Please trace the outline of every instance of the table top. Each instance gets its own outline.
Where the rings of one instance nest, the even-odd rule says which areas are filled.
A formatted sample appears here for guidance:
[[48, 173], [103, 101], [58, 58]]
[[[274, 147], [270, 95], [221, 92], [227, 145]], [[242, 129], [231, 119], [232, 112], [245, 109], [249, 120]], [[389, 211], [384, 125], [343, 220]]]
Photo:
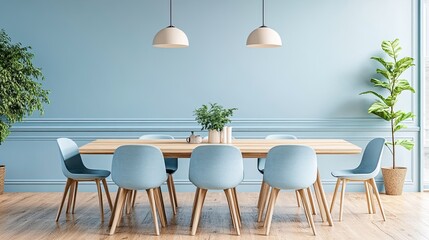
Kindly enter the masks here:
[[[359, 154], [363, 150], [359, 147], [343, 139], [274, 139], [234, 139], [232, 144], [240, 149], [244, 158], [251, 158], [266, 157], [267, 152], [273, 147], [279, 145], [306, 145], [311, 147], [315, 150], [317, 154]], [[163, 152], [164, 157], [181, 158], [190, 158], [193, 149], [198, 146], [206, 144], [208, 143], [194, 144], [190, 144], [185, 141], [185, 139], [161, 139], [157, 140], [137, 139], [98, 139], [80, 147], [80, 154], [113, 154], [118, 147], [124, 145], [131, 145], [148, 144], [158, 147]]]

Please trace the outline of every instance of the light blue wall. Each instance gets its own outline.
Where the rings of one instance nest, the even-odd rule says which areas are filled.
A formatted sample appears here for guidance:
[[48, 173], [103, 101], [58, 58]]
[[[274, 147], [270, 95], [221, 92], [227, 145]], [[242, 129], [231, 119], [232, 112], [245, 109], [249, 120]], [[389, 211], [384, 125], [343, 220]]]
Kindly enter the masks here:
[[[157, 49], [150, 46], [155, 33], [168, 25], [168, 0], [91, 0], [56, 1], [0, 0], [0, 27], [5, 29], [14, 40], [33, 47], [36, 65], [42, 67], [46, 78], [45, 87], [51, 90], [51, 104], [47, 106], [44, 117], [36, 115], [13, 128], [13, 133], [0, 148], [0, 160], [7, 164], [6, 191], [61, 191], [64, 185], [64, 178], [61, 173], [55, 139], [59, 137], [71, 137], [81, 145], [94, 139], [117, 137], [125, 138], [136, 137], [144, 133], [163, 132], [182, 139], [198, 127], [193, 120], [192, 110], [204, 103], [217, 102], [225, 106], [239, 108], [232, 124], [236, 138], [255, 137], [261, 138], [270, 133], [287, 132], [302, 138], [343, 138], [364, 147], [371, 138], [381, 136], [388, 138], [388, 128], [385, 123], [367, 114], [366, 110], [373, 98], [357, 94], [370, 88], [369, 80], [378, 64], [368, 59], [375, 55], [381, 55], [380, 44], [382, 40], [400, 38], [404, 49], [403, 54], [418, 58], [419, 48], [418, 14], [419, 0], [307, 0], [295, 1], [273, 0], [266, 1], [266, 24], [278, 31], [282, 38], [284, 46], [278, 49], [249, 49], [244, 45], [248, 34], [260, 24], [260, 0], [174, 0], [174, 24], [186, 32], [190, 41], [190, 47], [186, 49]], [[319, 162], [323, 180], [328, 190], [335, 183], [329, 171], [356, 166], [361, 156], [321, 156]], [[419, 186], [420, 145], [418, 141], [414, 151], [399, 150], [399, 163], [409, 168], [405, 187], [406, 191], [416, 191]], [[245, 162], [245, 179], [241, 190], [258, 191], [261, 177], [256, 170], [255, 158]], [[187, 179], [187, 160], [183, 160], [175, 177], [179, 190], [193, 190]], [[400, 137], [419, 140], [420, 129], [419, 117], [407, 122], [409, 128], [399, 134]], [[419, 105], [418, 95], [405, 94], [399, 104], [402, 109], [418, 112]], [[85, 161], [89, 166], [109, 169], [111, 156], [85, 156]], [[418, 66], [405, 74], [415, 88], [419, 87]], [[390, 165], [387, 150], [383, 162], [384, 166]], [[361, 190], [357, 185], [350, 190]]]

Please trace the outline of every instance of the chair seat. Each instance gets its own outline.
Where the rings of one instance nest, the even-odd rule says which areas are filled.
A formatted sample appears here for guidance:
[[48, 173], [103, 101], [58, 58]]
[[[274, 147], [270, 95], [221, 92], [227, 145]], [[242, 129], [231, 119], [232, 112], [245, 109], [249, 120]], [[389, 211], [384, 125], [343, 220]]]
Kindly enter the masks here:
[[170, 174], [174, 174], [177, 170], [177, 168], [166, 168], [166, 173]]
[[75, 171], [72, 169], [71, 168], [70, 173], [67, 177], [76, 180], [85, 180], [102, 179], [106, 178], [110, 175], [110, 171], [106, 170], [90, 169], [86, 169], [83, 171], [80, 169]]
[[373, 178], [373, 174], [371, 173], [364, 173], [355, 169], [350, 169], [346, 170], [340, 170], [334, 171], [330, 174], [333, 174], [331, 175], [337, 178], [344, 178], [354, 180], [364, 180], [368, 179]]
[[176, 158], [166, 158], [164, 159], [166, 170], [166, 172], [169, 174], [174, 174], [178, 169], [178, 159]]

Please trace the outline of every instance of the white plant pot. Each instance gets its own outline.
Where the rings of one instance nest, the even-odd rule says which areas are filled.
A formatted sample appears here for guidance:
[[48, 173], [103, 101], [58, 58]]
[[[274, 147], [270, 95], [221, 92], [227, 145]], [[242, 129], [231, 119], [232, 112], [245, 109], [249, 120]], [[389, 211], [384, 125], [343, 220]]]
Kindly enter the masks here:
[[208, 143], [216, 143], [216, 144], [221, 142], [221, 139], [220, 132], [216, 130], [209, 130], [208, 135]]

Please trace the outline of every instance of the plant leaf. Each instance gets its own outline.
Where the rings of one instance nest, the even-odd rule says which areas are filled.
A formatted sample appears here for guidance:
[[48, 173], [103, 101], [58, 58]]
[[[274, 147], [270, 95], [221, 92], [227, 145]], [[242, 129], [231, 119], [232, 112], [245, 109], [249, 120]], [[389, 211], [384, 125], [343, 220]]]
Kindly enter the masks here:
[[383, 50], [384, 51], [391, 57], [395, 59], [397, 58], [399, 54], [402, 49], [399, 44], [400, 44], [399, 39], [395, 39], [394, 41], [383, 41], [381, 46]]
[[394, 126], [394, 132], [398, 131], [402, 129], [407, 128], [407, 126], [403, 124], [398, 124]]
[[385, 98], [381, 95], [375, 92], [370, 90], [371, 91], [367, 91], [360, 93], [360, 95], [367, 94], [372, 94], [379, 98], [380, 99], [384, 102], [385, 100]]
[[399, 95], [402, 91], [406, 91], [407, 90], [412, 92], [415, 93], [415, 92], [414, 88], [410, 85], [408, 81], [404, 79], [399, 79], [401, 80], [397, 80], [394, 88], [392, 92], [394, 93], [392, 94]]
[[379, 69], [377, 69], [376, 72], [382, 75], [387, 79], [392, 79], [392, 73], [387, 70]]
[[400, 139], [395, 141], [395, 145], [399, 145], [407, 149], [407, 150], [411, 150], [414, 146], [414, 142], [412, 140], [404, 139]]
[[415, 117], [415, 115], [411, 112], [407, 112], [407, 113], [400, 110], [396, 112], [395, 111], [394, 118], [395, 116], [395, 120], [398, 124], [399, 123], [407, 119]]
[[370, 58], [379, 62], [381, 64], [389, 71], [391, 71], [392, 67], [393, 69], [394, 63], [392, 62], [388, 62], [383, 59], [384, 58], [378, 57], [372, 57]]
[[382, 118], [387, 121], [391, 120], [392, 116], [390, 112], [390, 108], [384, 102], [377, 100], [376, 102], [372, 104], [368, 110], [368, 113], [371, 113], [376, 115]]
[[382, 81], [374, 78], [373, 79], [372, 77], [371, 82], [375, 85], [373, 86], [380, 87], [387, 89], [390, 89], [390, 87], [389, 83], [385, 82]]

